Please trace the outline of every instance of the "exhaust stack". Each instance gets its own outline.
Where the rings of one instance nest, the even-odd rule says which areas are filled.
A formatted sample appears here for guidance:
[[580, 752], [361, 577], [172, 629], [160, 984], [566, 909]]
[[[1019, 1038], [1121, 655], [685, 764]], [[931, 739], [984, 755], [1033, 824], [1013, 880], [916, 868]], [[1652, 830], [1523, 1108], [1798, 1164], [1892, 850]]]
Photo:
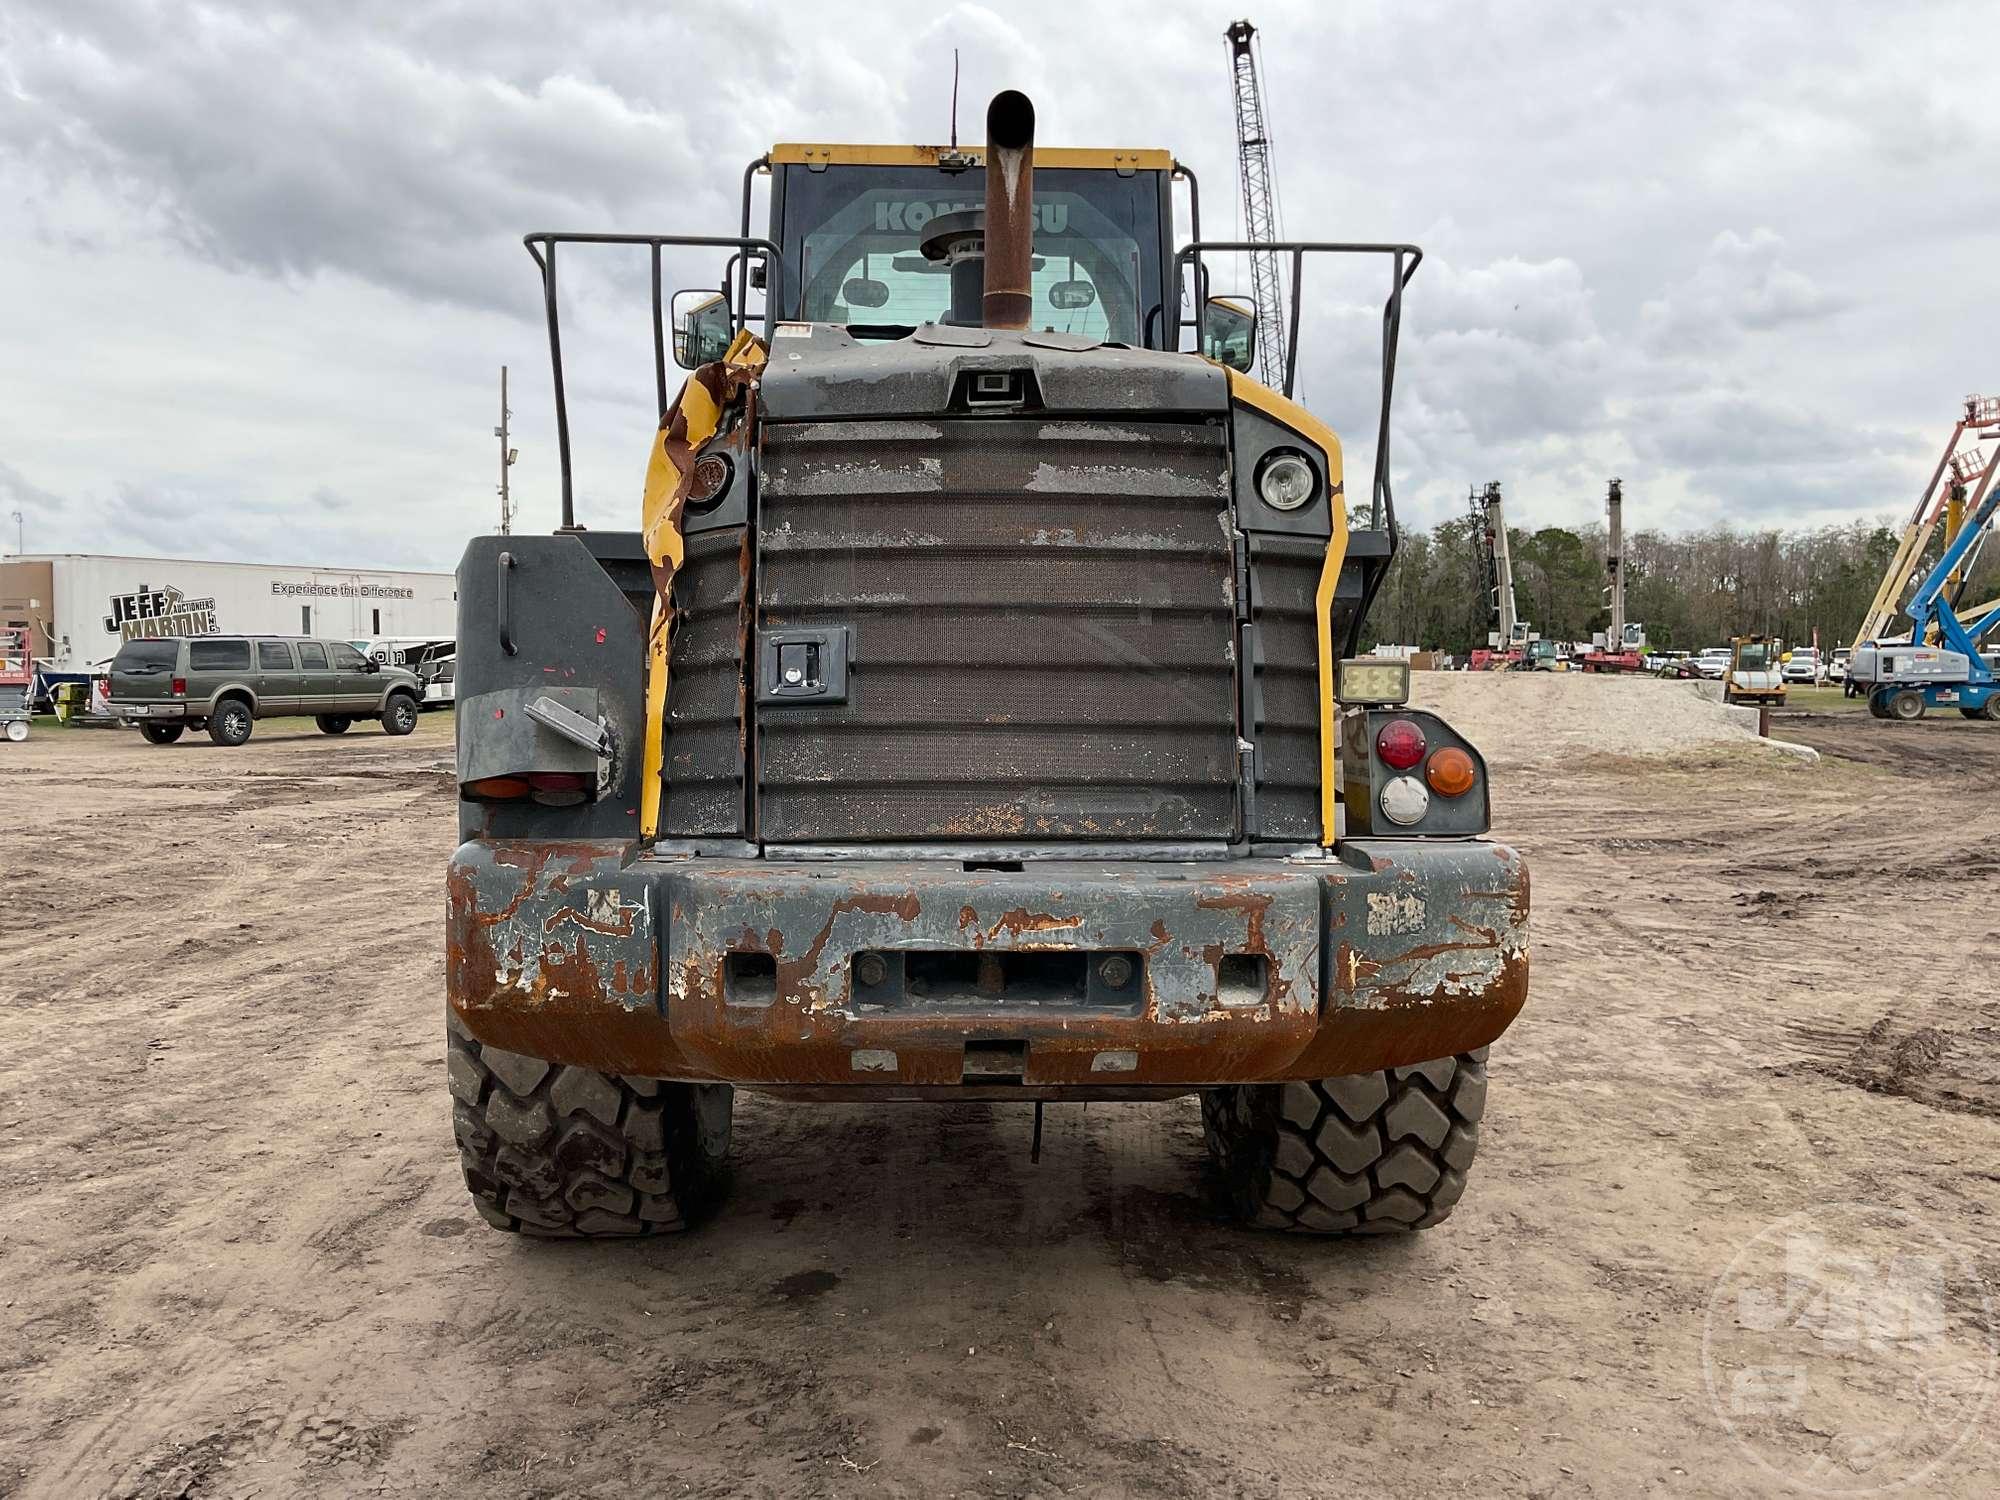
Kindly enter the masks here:
[[1025, 330], [1030, 326], [1034, 212], [1032, 191], [1035, 115], [1033, 103], [1020, 91], [1006, 90], [994, 96], [987, 113], [986, 196], [984, 234], [984, 276], [981, 303], [982, 324], [989, 328]]

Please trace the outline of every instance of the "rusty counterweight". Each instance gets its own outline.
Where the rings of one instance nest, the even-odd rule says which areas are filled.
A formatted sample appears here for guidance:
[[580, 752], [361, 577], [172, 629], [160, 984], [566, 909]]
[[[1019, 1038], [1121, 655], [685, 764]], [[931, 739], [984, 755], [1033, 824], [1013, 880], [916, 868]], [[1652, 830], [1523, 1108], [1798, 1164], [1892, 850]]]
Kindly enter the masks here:
[[[1519, 856], [1492, 844], [1379, 845], [1341, 862], [1242, 861], [1228, 867], [1044, 864], [1026, 871], [963, 871], [931, 862], [789, 862], [649, 859], [633, 845], [607, 841], [565, 846], [465, 844], [450, 875], [449, 976], [452, 1005], [472, 1033], [492, 1045], [621, 1074], [817, 1089], [826, 1096], [957, 1097], [989, 1087], [995, 1049], [1004, 1055], [1008, 1097], [1116, 1097], [1211, 1084], [1328, 1076], [1416, 1062], [1485, 1045], [1506, 1028], [1526, 996], [1527, 886]], [[1131, 992], [1023, 1005], [996, 988], [988, 999], [927, 997], [919, 984], [878, 1004], [871, 954], [920, 970], [919, 956], [965, 955], [998, 982], [1003, 965], [1033, 970], [1044, 957], [1118, 954], [1130, 964]]]

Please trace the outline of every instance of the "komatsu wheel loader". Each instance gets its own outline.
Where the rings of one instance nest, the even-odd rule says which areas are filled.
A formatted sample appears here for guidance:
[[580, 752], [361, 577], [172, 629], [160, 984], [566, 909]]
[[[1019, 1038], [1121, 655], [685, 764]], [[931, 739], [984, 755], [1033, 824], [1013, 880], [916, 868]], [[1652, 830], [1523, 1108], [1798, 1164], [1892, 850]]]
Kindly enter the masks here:
[[[1162, 1101], [1196, 1094], [1231, 1212], [1251, 1224], [1320, 1234], [1418, 1229], [1445, 1219], [1465, 1188], [1487, 1090], [1487, 1051], [1526, 1000], [1528, 876], [1518, 853], [1489, 839], [1488, 772], [1476, 748], [1435, 714], [1408, 707], [1407, 665], [1355, 656], [1363, 618], [1395, 550], [1387, 427], [1402, 294], [1422, 255], [1413, 245], [1279, 243], [1296, 289], [1307, 255], [1367, 256], [1388, 269], [1372, 491], [1351, 522], [1340, 438], [1289, 395], [1248, 378], [1250, 305], [1208, 294], [1208, 261], [1249, 247], [1201, 240], [1195, 178], [1161, 150], [1036, 150], [1030, 101], [1010, 91], [992, 101], [985, 148], [780, 145], [748, 170], [739, 236], [534, 234], [554, 364], [565, 524], [551, 536], [479, 536], [459, 567], [456, 769], [461, 838], [448, 875], [448, 1064], [457, 1142], [476, 1207], [497, 1228], [556, 1236], [636, 1235], [682, 1227], [718, 1196], [736, 1088], [799, 1101]], [[604, 243], [649, 253], [657, 427], [635, 531], [575, 526], [556, 264]], [[663, 312], [659, 256], [693, 245], [728, 261], [717, 282]], [[768, 177], [769, 232], [750, 235], [751, 183]], [[1174, 206], [1185, 192], [1194, 240], [1174, 250]], [[668, 353], [693, 373], [669, 396]]]

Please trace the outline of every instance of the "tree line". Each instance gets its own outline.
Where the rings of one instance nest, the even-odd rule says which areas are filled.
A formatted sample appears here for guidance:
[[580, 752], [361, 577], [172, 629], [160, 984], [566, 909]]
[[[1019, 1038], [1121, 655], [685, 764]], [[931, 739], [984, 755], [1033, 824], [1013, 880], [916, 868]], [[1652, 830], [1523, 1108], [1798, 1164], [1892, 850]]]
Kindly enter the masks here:
[[[1888, 527], [1857, 522], [1814, 529], [1745, 531], [1725, 526], [1677, 534], [1650, 529], [1625, 534], [1626, 619], [1644, 623], [1651, 647], [1696, 650], [1751, 633], [1778, 637], [1788, 645], [1810, 644], [1816, 629], [1822, 649], [1850, 643], [1898, 547], [1900, 534]], [[1404, 529], [1396, 558], [1363, 627], [1364, 644], [1393, 643], [1457, 653], [1484, 646], [1495, 624], [1484, 581], [1479, 528], [1469, 515], [1424, 530]], [[1605, 529], [1600, 525], [1578, 528], [1509, 529], [1518, 616], [1546, 640], [1587, 641], [1608, 623]], [[1987, 546], [1960, 599], [1968, 606], [2000, 596], [2000, 544]], [[1943, 551], [1942, 526], [1938, 527], [1914, 576], [1920, 577]]]

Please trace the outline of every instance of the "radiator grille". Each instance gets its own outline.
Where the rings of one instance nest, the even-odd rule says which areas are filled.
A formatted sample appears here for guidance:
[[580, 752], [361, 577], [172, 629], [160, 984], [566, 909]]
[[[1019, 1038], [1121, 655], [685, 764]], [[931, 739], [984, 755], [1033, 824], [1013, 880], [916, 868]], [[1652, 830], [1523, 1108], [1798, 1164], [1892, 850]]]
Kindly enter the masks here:
[[1324, 539], [1265, 536], [1253, 540], [1251, 551], [1251, 618], [1256, 627], [1255, 700], [1257, 707], [1257, 836], [1267, 840], [1316, 841], [1320, 834], [1318, 668], [1315, 599], [1328, 548]]
[[742, 641], [748, 626], [743, 612], [746, 530], [734, 527], [686, 536], [686, 556], [673, 581], [676, 622], [671, 636], [662, 832], [669, 837], [740, 836], [743, 830]]
[[1230, 838], [1236, 826], [1234, 618], [1225, 436], [1220, 424], [1016, 420], [778, 424], [766, 428], [760, 469], [758, 591], [763, 624], [850, 626], [852, 648], [847, 703], [761, 708], [757, 714], [760, 836], [770, 842], [941, 840], [1198, 840]]

